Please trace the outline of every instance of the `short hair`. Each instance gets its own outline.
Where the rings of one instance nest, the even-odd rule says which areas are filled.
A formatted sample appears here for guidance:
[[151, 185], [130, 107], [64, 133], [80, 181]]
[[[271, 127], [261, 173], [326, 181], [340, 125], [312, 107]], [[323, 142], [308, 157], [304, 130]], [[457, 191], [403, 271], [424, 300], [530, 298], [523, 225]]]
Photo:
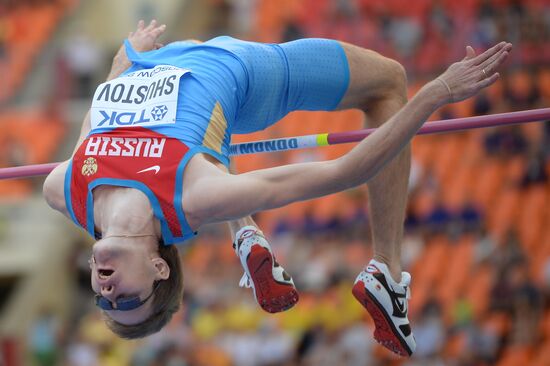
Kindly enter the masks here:
[[152, 300], [152, 315], [144, 321], [138, 324], [128, 325], [123, 324], [116, 321], [111, 318], [103, 311], [104, 318], [108, 328], [120, 337], [126, 339], [133, 339], [142, 338], [160, 331], [171, 319], [174, 313], [179, 310], [183, 296], [183, 279], [182, 268], [178, 251], [176, 245], [164, 245], [161, 240], [159, 244], [159, 251], [160, 257], [166, 261], [170, 269], [170, 274], [167, 280], [160, 280], [157, 287], [157, 282], [153, 283], [154, 294]]

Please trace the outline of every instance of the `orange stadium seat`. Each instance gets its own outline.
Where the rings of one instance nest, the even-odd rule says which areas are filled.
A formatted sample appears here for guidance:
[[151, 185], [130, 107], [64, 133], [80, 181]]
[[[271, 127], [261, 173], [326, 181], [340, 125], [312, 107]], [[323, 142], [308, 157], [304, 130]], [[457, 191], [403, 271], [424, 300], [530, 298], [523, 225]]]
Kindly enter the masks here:
[[[517, 189], [509, 188], [501, 193], [495, 201], [495, 203], [487, 212], [488, 230], [498, 239], [503, 239], [510, 227], [514, 226], [516, 223], [518, 215], [518, 208], [521, 203], [521, 193]], [[499, 244], [502, 240], [498, 240]]]
[[548, 104], [549, 101], [550, 103], [550, 69], [541, 69], [538, 73], [536, 78], [537, 86], [542, 96]]
[[369, 245], [368, 247], [365, 242], [361, 240], [357, 241], [354, 241], [345, 246], [345, 261], [349, 266], [351, 268], [361, 269], [369, 260], [372, 254], [372, 249]]
[[433, 287], [424, 282], [419, 281], [415, 278], [411, 286], [411, 298], [409, 301], [409, 306], [411, 318], [414, 318], [419, 315], [420, 312], [427, 302], [432, 294]]
[[32, 186], [28, 180], [2, 180], [0, 183], [0, 198], [3, 202], [7, 202], [16, 201], [26, 198], [32, 193]]
[[534, 353], [534, 355], [529, 364], [531, 366], [547, 366], [550, 359], [550, 338], [547, 338], [546, 340], [537, 347]]
[[[20, 164], [34, 164], [45, 163], [49, 161], [59, 146], [59, 142], [62, 138], [65, 132], [65, 127], [62, 122], [54, 117], [45, 117], [46, 112], [33, 110], [21, 112], [20, 111], [3, 111], [0, 115], [0, 139], [4, 148], [8, 147], [13, 155], [16, 150], [17, 158], [21, 160]], [[4, 200], [17, 200], [26, 197], [32, 192], [33, 188], [31, 181], [25, 180], [6, 180], [0, 182], [0, 197]], [[15, 164], [11, 161], [0, 161], [0, 165], [10, 165]], [[3, 160], [9, 155], [9, 152], [0, 150]]]
[[518, 221], [518, 225], [520, 240], [522, 244], [527, 251], [530, 251], [536, 243], [538, 238], [540, 238], [540, 234], [545, 223], [544, 218], [545, 209], [547, 204], [549, 195], [548, 195], [544, 186], [536, 186], [528, 189], [522, 196], [522, 208]]
[[451, 244], [447, 250], [448, 263], [446, 266], [446, 270], [442, 272], [444, 274], [437, 289], [437, 295], [446, 309], [450, 309], [459, 296], [465, 284], [470, 273], [473, 257], [474, 245], [473, 238], [467, 236], [460, 239], [458, 243]]
[[508, 183], [516, 184], [520, 182], [523, 175], [526, 169], [526, 162], [524, 158], [520, 156], [512, 157], [508, 162], [506, 169], [506, 174], [505, 181]]
[[424, 258], [422, 261], [418, 261], [413, 268], [413, 270], [415, 277], [415, 281], [421, 282], [431, 286], [436, 286], [438, 281], [442, 279], [440, 275], [450, 259], [448, 253], [449, 244], [447, 237], [435, 237], [426, 244]]
[[413, 157], [415, 161], [423, 167], [425, 167], [430, 156], [430, 148], [429, 144], [425, 142], [422, 138], [416, 138], [418, 139], [413, 139], [412, 143], [412, 147]]
[[462, 162], [468, 164], [469, 166], [475, 162], [481, 159], [483, 155], [483, 145], [482, 140], [484, 136], [484, 132], [480, 130], [473, 130], [467, 132], [467, 142], [464, 147], [464, 151], [462, 153]]
[[486, 319], [482, 321], [484, 325], [488, 325], [498, 336], [502, 337], [510, 331], [512, 326], [512, 320], [508, 314], [501, 312], [493, 313], [488, 315]]
[[457, 137], [448, 135], [443, 136], [439, 136], [438, 149], [438, 154], [437, 158], [434, 162], [434, 171], [439, 181], [441, 181], [443, 185], [448, 182], [449, 173], [453, 171], [456, 167], [457, 161], [454, 159], [458, 158], [457, 152], [458, 144]]
[[6, 46], [8, 63], [6, 69], [10, 71], [3, 74], [8, 77], [2, 83], [6, 86], [0, 89], [0, 102], [4, 102], [13, 95], [22, 82], [32, 64], [34, 58], [39, 49], [42, 47], [50, 36], [61, 16], [71, 9], [75, 5], [75, 0], [67, 0], [42, 4], [38, 6], [21, 5], [15, 8], [8, 13], [0, 14], [0, 18], [6, 21], [8, 30], [6, 37]]
[[[531, 263], [531, 272], [536, 282], [543, 285], [545, 281], [544, 276], [545, 267], [550, 261], [550, 225], [545, 225], [540, 237], [537, 238], [537, 241], [530, 257]], [[550, 216], [546, 215], [546, 223], [550, 220]]]
[[540, 330], [541, 335], [545, 340], [550, 341], [550, 309], [544, 313], [542, 320], [540, 324], [541, 329]]
[[504, 166], [498, 162], [493, 160], [486, 160], [483, 164], [476, 168], [477, 184], [476, 184], [473, 192], [475, 200], [480, 203], [485, 210], [490, 209], [502, 186], [504, 174]]
[[475, 277], [476, 281], [471, 281], [469, 286], [465, 290], [466, 298], [472, 306], [472, 308], [476, 318], [485, 312], [489, 303], [489, 295], [492, 283], [493, 273], [491, 268], [483, 264], [470, 274]]
[[513, 345], [506, 348], [502, 357], [496, 366], [510, 366], [525, 365], [529, 365], [532, 354], [532, 349], [528, 346]]
[[445, 346], [444, 353], [445, 356], [451, 358], [458, 358], [465, 348], [467, 344], [467, 337], [464, 332], [460, 332], [450, 337], [447, 342]]

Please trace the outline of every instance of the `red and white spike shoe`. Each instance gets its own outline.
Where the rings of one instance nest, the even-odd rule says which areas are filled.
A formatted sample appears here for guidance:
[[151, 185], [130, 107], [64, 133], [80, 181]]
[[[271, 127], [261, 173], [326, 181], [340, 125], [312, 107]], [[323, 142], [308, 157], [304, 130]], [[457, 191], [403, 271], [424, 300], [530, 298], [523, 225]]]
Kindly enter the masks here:
[[235, 241], [233, 246], [245, 272], [239, 284], [242, 287], [248, 287], [253, 289], [254, 295], [257, 302], [264, 310], [270, 313], [282, 312], [291, 308], [298, 302], [299, 296], [291, 276], [276, 261], [269, 245], [262, 232], [254, 226], [247, 226], [242, 228], [237, 232]]

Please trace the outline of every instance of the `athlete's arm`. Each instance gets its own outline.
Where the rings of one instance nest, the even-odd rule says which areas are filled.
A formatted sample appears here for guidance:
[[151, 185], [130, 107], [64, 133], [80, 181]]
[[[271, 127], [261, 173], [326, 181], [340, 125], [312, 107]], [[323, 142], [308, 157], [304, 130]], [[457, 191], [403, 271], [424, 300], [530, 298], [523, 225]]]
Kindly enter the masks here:
[[[69, 162], [68, 160], [62, 163], [53, 170], [47, 177], [43, 186], [43, 194], [46, 201], [50, 207], [61, 212], [68, 217], [65, 205], [64, 190], [64, 178]], [[129, 34], [128, 39], [136, 51], [147, 51], [162, 47], [162, 44], [158, 43], [158, 39], [164, 32], [167, 26], [163, 25], [158, 26], [156, 20], [151, 21], [151, 23], [146, 27], [144, 21], [140, 20], [135, 31]], [[132, 65], [127, 56], [124, 45], [122, 45], [115, 56], [108, 76], [107, 81], [111, 80], [119, 76]], [[71, 158], [88, 135], [91, 129], [90, 115], [90, 111], [88, 111], [83, 121], [79, 137], [71, 156]]]
[[[448, 70], [437, 79], [427, 84], [397, 113], [371, 135], [360, 143], [347, 154], [335, 160], [321, 162], [297, 164], [256, 171], [239, 175], [230, 175], [213, 169], [194, 172], [190, 169], [191, 181], [190, 193], [185, 195], [183, 204], [190, 221], [197, 227], [204, 223], [239, 218], [259, 211], [280, 207], [293, 202], [324, 196], [363, 184], [371, 178], [393, 158], [410, 141], [417, 131], [433, 112], [444, 104], [460, 101], [472, 96], [482, 89], [494, 83], [499, 76], [495, 69], [503, 63], [511, 49], [511, 44], [502, 43], [477, 56], [470, 47], [465, 59], [450, 66]], [[450, 93], [446, 86], [450, 86]]]

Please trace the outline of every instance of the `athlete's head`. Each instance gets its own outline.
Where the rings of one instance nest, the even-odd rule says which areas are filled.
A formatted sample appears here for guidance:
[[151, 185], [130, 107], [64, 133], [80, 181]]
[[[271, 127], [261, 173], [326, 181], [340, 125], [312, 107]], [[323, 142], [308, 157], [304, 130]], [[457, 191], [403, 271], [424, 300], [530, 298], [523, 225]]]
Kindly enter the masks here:
[[182, 299], [183, 289], [182, 270], [177, 248], [173, 245], [166, 246], [158, 242], [154, 236], [146, 237], [109, 237], [94, 243], [93, 254], [90, 264], [92, 272], [91, 277], [92, 288], [96, 294], [96, 303], [101, 308], [107, 325], [115, 333], [121, 337], [131, 339], [144, 337], [158, 331], [169, 322], [172, 316], [179, 308]]

